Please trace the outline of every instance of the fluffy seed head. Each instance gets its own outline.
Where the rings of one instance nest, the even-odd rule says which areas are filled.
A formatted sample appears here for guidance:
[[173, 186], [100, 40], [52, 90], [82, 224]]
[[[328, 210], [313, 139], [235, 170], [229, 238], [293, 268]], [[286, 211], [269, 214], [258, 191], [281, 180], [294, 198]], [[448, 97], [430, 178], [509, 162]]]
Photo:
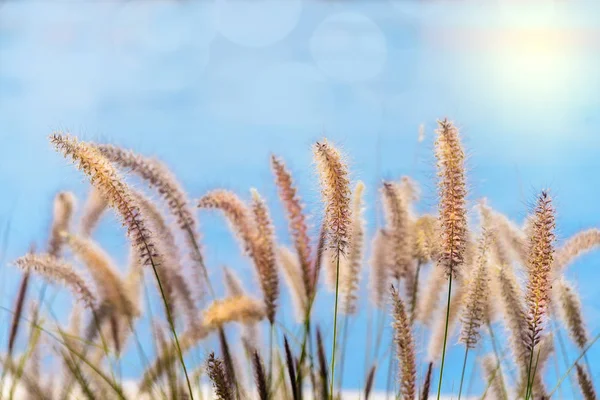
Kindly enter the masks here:
[[588, 335], [581, 307], [580, 299], [575, 290], [565, 279], [560, 279], [557, 284], [555, 290], [560, 306], [562, 319], [570, 335], [581, 351], [585, 348], [588, 342]]
[[102, 215], [106, 209], [108, 205], [107, 201], [99, 190], [93, 187], [90, 191], [84, 207], [83, 214], [80, 221], [80, 234], [85, 237], [91, 236], [98, 224]]
[[252, 190], [252, 212], [255, 220], [256, 228], [256, 235], [254, 241], [254, 258], [259, 276], [265, 304], [268, 319], [272, 324], [274, 323], [279, 293], [279, 280], [277, 270], [275, 250], [275, 241], [274, 230], [266, 203], [256, 190]]
[[488, 301], [489, 283], [489, 274], [487, 266], [488, 260], [489, 235], [484, 231], [480, 240], [477, 264], [471, 280], [469, 280], [465, 304], [461, 318], [462, 328], [460, 339], [468, 348], [475, 348], [480, 338], [480, 326], [485, 323], [489, 315], [488, 311], [489, 305]]
[[316, 143], [313, 148], [313, 152], [314, 158], [320, 178], [322, 195], [325, 206], [325, 217], [329, 247], [337, 253], [345, 254], [351, 233], [350, 220], [350, 201], [351, 191], [349, 187], [348, 169], [342, 158], [340, 152], [326, 141]]
[[210, 304], [203, 314], [204, 320], [204, 326], [211, 329], [218, 327], [230, 322], [238, 322], [244, 324], [258, 322], [265, 317], [265, 309], [261, 302], [246, 296], [235, 296], [221, 300], [217, 300]]
[[293, 240], [295, 249], [297, 253], [302, 272], [302, 279], [306, 293], [311, 293], [313, 288], [313, 278], [311, 249], [306, 220], [300, 198], [297, 193], [297, 190], [293, 183], [291, 175], [282, 160], [272, 156], [271, 163], [280, 198], [285, 208], [288, 221], [288, 227]]
[[409, 218], [408, 203], [399, 184], [391, 182], [384, 182], [382, 192], [386, 213], [386, 233], [389, 239], [390, 263], [393, 276], [397, 279], [406, 276], [413, 260], [412, 254], [411, 222]]
[[460, 141], [458, 129], [448, 120], [438, 121], [436, 148], [436, 157], [438, 161], [439, 193], [439, 216], [441, 239], [439, 265], [446, 270], [447, 275], [456, 274], [464, 261], [467, 237], [466, 198], [467, 193], [465, 179], [465, 155]]
[[88, 308], [93, 309], [96, 299], [94, 294], [89, 288], [82, 277], [78, 275], [70, 265], [47, 254], [35, 255], [37, 254], [28, 254], [14, 261], [14, 264], [25, 271], [33, 271], [40, 275], [45, 279], [51, 282], [62, 284], [74, 293], [82, 302]]
[[109, 205], [118, 213], [127, 229], [128, 238], [138, 250], [141, 265], [157, 267], [157, 255], [155, 250], [156, 246], [152, 240], [151, 235], [130, 190], [107, 159], [93, 146], [87, 143], [78, 141], [76, 138], [56, 133], [50, 136], [50, 141], [64, 156], [73, 160], [79, 169], [89, 177], [91, 184], [99, 190], [107, 200]]
[[528, 308], [528, 331], [525, 340], [527, 348], [531, 352], [539, 341], [541, 333], [544, 327], [546, 310], [548, 304], [550, 291], [551, 272], [554, 256], [554, 243], [555, 213], [550, 196], [546, 191], [542, 191], [537, 202], [532, 223], [533, 228], [529, 243], [528, 269], [529, 277], [527, 288], [526, 300]]
[[357, 292], [359, 288], [360, 278], [364, 252], [364, 233], [365, 227], [363, 199], [364, 185], [360, 180], [354, 189], [352, 205], [351, 226], [352, 233], [346, 263], [346, 267], [340, 278], [340, 288], [342, 297], [341, 312], [345, 314], [356, 314], [356, 304], [358, 297]]

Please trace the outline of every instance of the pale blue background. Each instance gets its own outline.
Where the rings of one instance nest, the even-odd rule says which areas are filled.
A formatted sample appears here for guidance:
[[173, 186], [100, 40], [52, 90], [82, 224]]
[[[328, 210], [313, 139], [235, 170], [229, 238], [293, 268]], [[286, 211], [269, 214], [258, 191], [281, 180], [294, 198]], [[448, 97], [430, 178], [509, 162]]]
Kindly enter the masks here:
[[[85, 139], [117, 143], [166, 160], [194, 199], [213, 188], [226, 187], [248, 198], [248, 188], [255, 187], [269, 199], [281, 243], [289, 240], [267, 161], [271, 152], [283, 156], [292, 170], [317, 227], [320, 209], [318, 187], [311, 163], [311, 144], [325, 135], [347, 152], [353, 176], [366, 182], [370, 233], [375, 227], [375, 193], [381, 178], [393, 179], [405, 174], [415, 177], [423, 189], [420, 211], [434, 211], [436, 199], [432, 148], [435, 119], [447, 116], [459, 124], [468, 150], [470, 201], [488, 196], [492, 206], [521, 222], [538, 190], [550, 186], [558, 208], [558, 237], [562, 240], [578, 230], [599, 225], [600, 107], [600, 7], [596, 1], [535, 1], [524, 5], [514, 1], [320, 1], [280, 0], [233, 3], [229, 1], [96, 1], [51, 1], [0, 1], [0, 219], [6, 251], [2, 253], [2, 306], [11, 307], [17, 274], [5, 263], [24, 253], [32, 240], [43, 248], [47, 235], [53, 195], [59, 190], [73, 190], [82, 200], [87, 190], [83, 177], [50, 148], [46, 136], [54, 130], [67, 130]], [[213, 280], [219, 281], [219, 265], [229, 264], [248, 277], [253, 276], [221, 218], [202, 212], [201, 228]], [[568, 275], [577, 281], [591, 333], [599, 329], [598, 255], [589, 255], [570, 268]], [[363, 300], [361, 317], [353, 321], [345, 387], [361, 387], [364, 370], [365, 316]], [[127, 248], [111, 217], [101, 228], [99, 238], [124, 268]], [[451, 347], [444, 390], [457, 388], [463, 347]], [[142, 368], [134, 353], [124, 363], [124, 376], [137, 376]], [[54, 306], [64, 322], [68, 297], [59, 296]], [[318, 314], [329, 315], [330, 296], [322, 297]], [[419, 124], [425, 124], [425, 141], [417, 142]], [[552, 361], [548, 367], [548, 382], [556, 381]], [[385, 388], [385, 374], [378, 374], [377, 388]], [[591, 350], [592, 365], [600, 358], [600, 350]], [[481, 382], [473, 385], [472, 394], [482, 391]], [[292, 321], [292, 315], [279, 314], [282, 320]], [[321, 319], [327, 333], [330, 320]], [[594, 366], [594, 378], [598, 378], [600, 369]]]

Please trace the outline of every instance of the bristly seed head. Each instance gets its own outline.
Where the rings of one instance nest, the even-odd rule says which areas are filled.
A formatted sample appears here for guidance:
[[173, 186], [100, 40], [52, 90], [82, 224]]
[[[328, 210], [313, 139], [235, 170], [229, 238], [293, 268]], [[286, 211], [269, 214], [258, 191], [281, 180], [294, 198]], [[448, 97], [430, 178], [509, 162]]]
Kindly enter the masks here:
[[314, 158], [320, 178], [322, 195], [325, 205], [325, 219], [327, 230], [328, 243], [330, 248], [334, 250], [335, 257], [338, 253], [345, 255], [351, 234], [350, 219], [350, 201], [351, 191], [349, 186], [348, 169], [343, 160], [339, 151], [332, 146], [326, 141], [316, 143], [313, 148]]
[[464, 262], [467, 237], [466, 196], [467, 192], [465, 180], [465, 155], [460, 141], [458, 129], [448, 120], [438, 121], [439, 127], [437, 131], [436, 150], [436, 157], [438, 161], [439, 193], [439, 215], [441, 235], [441, 248], [439, 263], [441, 267], [445, 268], [447, 275], [456, 275]]

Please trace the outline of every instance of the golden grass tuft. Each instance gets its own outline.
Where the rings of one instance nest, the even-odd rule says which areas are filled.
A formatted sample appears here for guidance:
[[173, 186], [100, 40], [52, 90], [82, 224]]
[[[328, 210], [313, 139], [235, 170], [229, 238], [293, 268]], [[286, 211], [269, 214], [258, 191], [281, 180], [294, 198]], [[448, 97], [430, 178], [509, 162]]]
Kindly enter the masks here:
[[266, 317], [265, 307], [258, 300], [245, 296], [236, 296], [227, 298], [220, 300], [215, 300], [203, 313], [203, 324], [206, 328], [211, 329], [222, 326], [227, 323], [236, 322], [244, 324], [258, 322]]

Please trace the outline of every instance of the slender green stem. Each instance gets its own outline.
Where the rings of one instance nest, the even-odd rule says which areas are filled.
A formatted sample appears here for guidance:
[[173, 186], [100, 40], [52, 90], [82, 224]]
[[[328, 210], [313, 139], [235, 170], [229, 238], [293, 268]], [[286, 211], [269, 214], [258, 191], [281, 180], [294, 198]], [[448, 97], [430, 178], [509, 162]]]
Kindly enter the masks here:
[[273, 361], [273, 352], [274, 330], [274, 325], [272, 322], [270, 325], [269, 350], [269, 369], [268, 373], [267, 390], [270, 394], [272, 387], [272, 383]]
[[490, 321], [488, 319], [487, 326], [489, 331], [493, 349], [496, 358], [497, 364], [496, 370], [494, 373], [493, 378], [495, 378], [495, 374], [499, 372], [501, 382], [502, 384], [502, 388], [503, 400], [508, 400], [508, 398], [502, 371], [501, 359], [496, 340]]
[[600, 332], [586, 345], [582, 352], [567, 370], [565, 373], [557, 383], [553, 389], [549, 394], [550, 398], [562, 384], [565, 379], [570, 375], [570, 373], [577, 363], [585, 356], [587, 352], [598, 339], [600, 339]]
[[154, 262], [151, 262], [152, 269], [158, 284], [162, 299], [164, 304], [168, 322], [174, 338], [180, 362], [182, 366], [186, 380], [187, 385], [190, 397], [191, 400], [194, 400], [193, 392], [190, 379], [189, 378], [186, 365], [184, 360], [174, 322], [171, 312], [170, 305], [168, 304], [160, 278]]
[[331, 366], [330, 392], [330, 398], [333, 399], [334, 397], [335, 358], [336, 354], [337, 325], [338, 304], [339, 290], [339, 280], [340, 258], [340, 250], [338, 246], [336, 257], [336, 284], [335, 295], [334, 316], [333, 339], [332, 347]]
[[465, 346], [465, 352], [463, 362], [461, 377], [459, 389], [458, 400], [460, 400], [462, 392], [463, 382], [464, 384], [464, 378], [468, 356], [469, 350], [469, 346]]
[[438, 387], [437, 400], [440, 400], [443, 377], [443, 375], [446, 349], [448, 332], [449, 321], [450, 311], [451, 295], [452, 283], [452, 273], [450, 273], [449, 278], [448, 293], [446, 311], [445, 332], [444, 337], [442, 357], [440, 370], [440, 374]]

